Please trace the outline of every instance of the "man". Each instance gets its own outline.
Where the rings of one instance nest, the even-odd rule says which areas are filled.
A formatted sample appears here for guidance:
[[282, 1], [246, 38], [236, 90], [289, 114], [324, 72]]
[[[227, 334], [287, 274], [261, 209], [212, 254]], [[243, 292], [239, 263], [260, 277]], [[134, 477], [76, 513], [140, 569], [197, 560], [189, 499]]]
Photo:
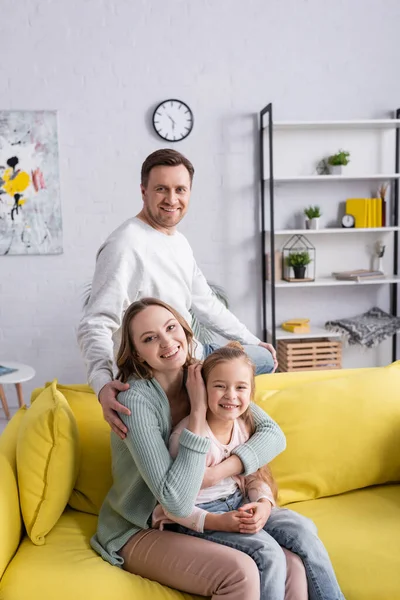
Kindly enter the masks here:
[[[256, 365], [258, 374], [274, 371], [277, 365], [275, 351], [271, 345], [262, 342], [247, 329], [214, 295], [194, 259], [191, 247], [186, 238], [175, 229], [188, 210], [194, 170], [192, 164], [182, 154], [170, 149], [163, 149], [150, 154], [142, 165], [141, 178], [141, 188], [143, 207], [139, 214], [124, 223], [112, 233], [98, 251], [94, 276], [90, 296], [78, 329], [78, 341], [87, 366], [89, 383], [97, 394], [103, 409], [104, 417], [114, 431], [121, 437], [125, 437], [126, 429], [116, 411], [124, 413], [128, 410], [116, 400], [117, 393], [130, 387], [114, 379], [113, 358], [120, 341], [119, 332], [124, 312], [131, 303], [143, 297], [157, 297], [173, 306], [191, 324], [190, 308], [199, 320], [214, 331], [230, 339], [236, 339], [245, 345], [246, 351]], [[195, 355], [201, 360], [215, 348], [214, 344], [204, 348], [198, 343]]]

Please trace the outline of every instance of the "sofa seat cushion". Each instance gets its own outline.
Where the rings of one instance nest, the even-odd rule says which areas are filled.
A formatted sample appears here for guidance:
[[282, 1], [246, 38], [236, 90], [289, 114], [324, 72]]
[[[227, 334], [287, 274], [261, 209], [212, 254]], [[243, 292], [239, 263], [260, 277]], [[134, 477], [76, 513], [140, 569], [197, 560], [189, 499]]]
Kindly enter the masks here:
[[182, 593], [159, 584], [128, 573], [103, 561], [90, 547], [89, 541], [96, 529], [97, 517], [89, 514], [67, 509], [46, 538], [46, 545], [36, 547], [26, 536], [0, 582], [0, 598], [11, 600], [107, 600], [114, 598], [122, 598], [138, 600], [188, 600], [201, 598]]
[[317, 525], [320, 537], [324, 543], [330, 555], [337, 577], [346, 600], [393, 600], [400, 597], [400, 484], [395, 485], [377, 486], [350, 492], [337, 496], [295, 503], [285, 506], [312, 519]]

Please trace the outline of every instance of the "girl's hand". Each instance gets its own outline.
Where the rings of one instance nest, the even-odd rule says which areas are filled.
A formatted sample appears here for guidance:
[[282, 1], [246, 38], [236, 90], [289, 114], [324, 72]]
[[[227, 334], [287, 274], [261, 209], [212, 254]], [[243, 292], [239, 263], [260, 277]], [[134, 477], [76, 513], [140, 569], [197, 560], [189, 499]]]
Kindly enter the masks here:
[[211, 513], [207, 513], [204, 524], [204, 529], [210, 530], [232, 532], [239, 533], [240, 531], [241, 516], [239, 511], [230, 511], [230, 512], [219, 514]]
[[265, 499], [256, 502], [249, 503], [237, 509], [240, 514], [240, 533], [256, 533], [262, 529], [267, 521], [271, 513], [272, 506], [269, 500]]
[[186, 387], [188, 392], [191, 408], [191, 413], [199, 413], [205, 416], [208, 407], [207, 402], [207, 392], [201, 372], [202, 368], [202, 363], [196, 363], [188, 367], [188, 375], [186, 383]]

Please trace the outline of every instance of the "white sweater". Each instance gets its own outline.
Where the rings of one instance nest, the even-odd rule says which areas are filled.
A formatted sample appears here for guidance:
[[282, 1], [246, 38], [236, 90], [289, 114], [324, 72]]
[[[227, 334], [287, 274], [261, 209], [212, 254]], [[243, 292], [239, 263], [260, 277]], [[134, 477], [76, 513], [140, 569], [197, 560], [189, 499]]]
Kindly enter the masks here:
[[[78, 341], [87, 367], [89, 383], [97, 395], [105, 384], [113, 379], [115, 366], [114, 358], [120, 343], [120, 329], [124, 313], [131, 303], [144, 297], [156, 297], [171, 305], [191, 324], [190, 307], [201, 322], [214, 331], [229, 339], [238, 339], [241, 343], [258, 344], [260, 340], [249, 332], [245, 326], [216, 298], [195, 261], [191, 247], [185, 237], [179, 231], [170, 236], [160, 232], [135, 217], [123, 224], [112, 233], [98, 251], [90, 298], [78, 328]], [[196, 350], [196, 357], [202, 358], [203, 349], [199, 343]]]

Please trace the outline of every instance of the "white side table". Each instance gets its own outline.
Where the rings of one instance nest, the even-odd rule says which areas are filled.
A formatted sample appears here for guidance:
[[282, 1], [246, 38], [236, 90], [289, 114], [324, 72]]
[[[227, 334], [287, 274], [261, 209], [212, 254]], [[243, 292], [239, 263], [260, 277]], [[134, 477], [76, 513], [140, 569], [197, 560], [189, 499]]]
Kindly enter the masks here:
[[9, 368], [18, 369], [11, 373], [0, 375], [0, 399], [6, 416], [9, 421], [10, 417], [10, 413], [6, 397], [3, 386], [5, 384], [14, 384], [16, 388], [19, 405], [20, 407], [24, 406], [24, 401], [22, 391], [22, 383], [31, 379], [35, 376], [35, 370], [30, 366], [12, 361], [4, 361], [0, 359], [0, 365]]

